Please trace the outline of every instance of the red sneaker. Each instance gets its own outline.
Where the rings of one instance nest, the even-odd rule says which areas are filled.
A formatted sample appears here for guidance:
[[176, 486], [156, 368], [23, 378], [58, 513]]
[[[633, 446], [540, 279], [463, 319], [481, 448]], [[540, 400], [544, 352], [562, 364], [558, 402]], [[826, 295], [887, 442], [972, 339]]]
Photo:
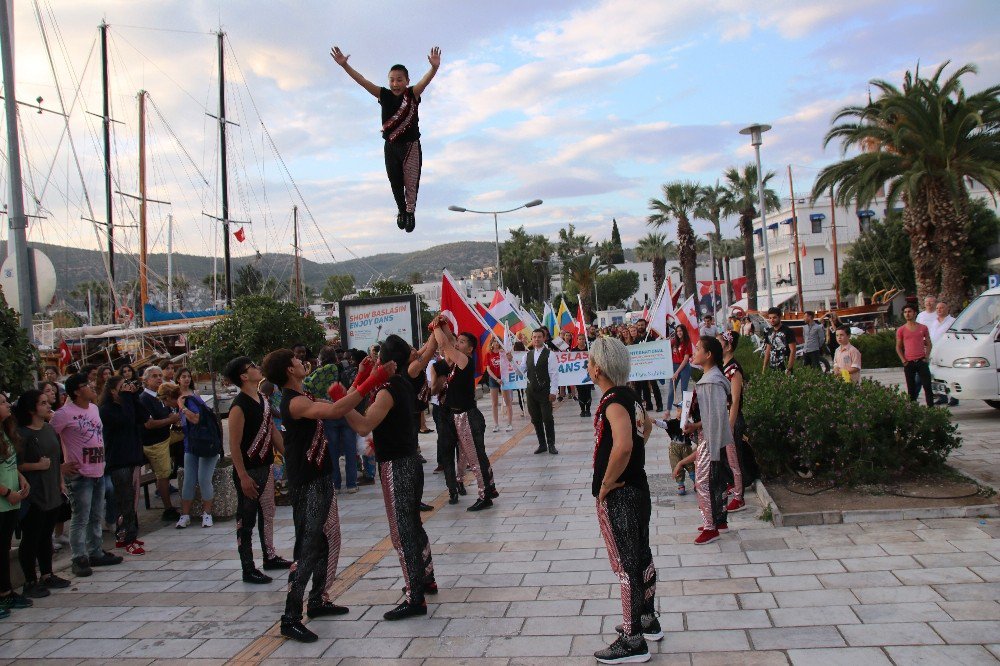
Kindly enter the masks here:
[[721, 533], [728, 532], [728, 524], [727, 522], [723, 522], [716, 525], [716, 530]]
[[746, 508], [745, 501], [741, 499], [733, 497], [729, 503], [726, 508], [726, 511], [730, 513], [744, 510]]
[[145, 551], [137, 540], [125, 546], [126, 552], [131, 555], [141, 555], [145, 554]]
[[716, 528], [711, 530], [703, 530], [693, 542], [697, 545], [704, 545], [715, 541], [721, 538], [718, 530]]
[[[116, 542], [115, 548], [126, 548], [130, 542], [120, 541], [120, 540]], [[140, 546], [144, 545], [144, 541], [138, 540], [138, 539], [130, 543], [138, 544]]]

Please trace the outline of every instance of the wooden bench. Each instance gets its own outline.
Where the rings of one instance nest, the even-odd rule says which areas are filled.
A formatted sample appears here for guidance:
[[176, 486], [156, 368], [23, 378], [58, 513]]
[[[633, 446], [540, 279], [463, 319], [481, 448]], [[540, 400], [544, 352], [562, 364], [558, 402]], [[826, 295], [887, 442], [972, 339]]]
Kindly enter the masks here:
[[151, 484], [155, 489], [156, 481], [156, 477], [148, 465], [144, 465], [141, 469], [140, 478], [140, 483], [144, 496], [145, 506], [147, 510], [151, 509], [150, 488]]

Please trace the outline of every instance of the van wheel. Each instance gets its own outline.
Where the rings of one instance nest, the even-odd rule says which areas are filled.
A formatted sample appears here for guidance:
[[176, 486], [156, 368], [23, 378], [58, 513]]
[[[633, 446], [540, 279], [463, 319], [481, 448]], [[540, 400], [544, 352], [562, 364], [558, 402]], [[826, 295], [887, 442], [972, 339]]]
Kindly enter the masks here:
[[986, 404], [996, 409], [1000, 410], [1000, 400], [985, 400]]

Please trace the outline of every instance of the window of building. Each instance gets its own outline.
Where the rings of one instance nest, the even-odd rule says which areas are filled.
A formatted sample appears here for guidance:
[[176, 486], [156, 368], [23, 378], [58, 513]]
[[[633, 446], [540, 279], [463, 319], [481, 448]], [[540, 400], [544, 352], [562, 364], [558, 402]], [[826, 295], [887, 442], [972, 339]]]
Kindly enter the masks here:
[[648, 282], [648, 276], [647, 274], [643, 273], [643, 282]]
[[813, 262], [814, 264], [814, 275], [825, 275], [825, 263], [823, 258], [814, 258]]
[[822, 233], [822, 225], [823, 219], [811, 219], [811, 230], [813, 234], [818, 234]]

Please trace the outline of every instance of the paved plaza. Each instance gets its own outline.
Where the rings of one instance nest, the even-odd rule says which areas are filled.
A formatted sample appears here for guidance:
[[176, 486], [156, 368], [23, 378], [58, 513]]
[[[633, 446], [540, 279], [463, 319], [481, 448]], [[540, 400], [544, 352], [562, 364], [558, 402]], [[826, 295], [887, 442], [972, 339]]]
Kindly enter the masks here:
[[[514, 433], [486, 433], [501, 496], [492, 510], [468, 514], [474, 490], [457, 506], [448, 505], [442, 477], [428, 472], [424, 499], [437, 508], [424, 519], [432, 543], [440, 594], [429, 597], [429, 616], [391, 623], [380, 616], [400, 600], [402, 583], [398, 560], [390, 544], [380, 491], [371, 485], [339, 499], [343, 541], [336, 592], [351, 611], [347, 616], [308, 622], [321, 639], [312, 645], [285, 642], [276, 627], [284, 599], [283, 581], [260, 587], [243, 584], [235, 548], [234, 521], [218, 522], [212, 529], [163, 527], [144, 535], [147, 554], [95, 573], [0, 622], [0, 660], [54, 663], [281, 663], [311, 660], [348, 665], [372, 658], [410, 664], [593, 664], [592, 652], [610, 643], [622, 615], [617, 584], [609, 568], [589, 492], [593, 440], [591, 419], [579, 418], [575, 403], [563, 403], [556, 413], [558, 456], [532, 454], [536, 443], [528, 421], [515, 419]], [[914, 520], [779, 529], [759, 520], [757, 500], [748, 493], [748, 511], [731, 515], [729, 533], [706, 547], [691, 544], [698, 522], [695, 496], [677, 497], [668, 477], [666, 435], [657, 430], [647, 449], [647, 469], [654, 489], [651, 537], [658, 575], [657, 602], [666, 638], [650, 645], [654, 664], [996, 664], [1000, 652], [1000, 521], [972, 519]], [[963, 452], [971, 465], [990, 455], [988, 430], [995, 428], [999, 416], [977, 403], [962, 406], [976, 426], [977, 449]], [[276, 541], [282, 554], [289, 557], [293, 534], [289, 507], [279, 507]], [[420, 437], [425, 454], [433, 451], [434, 435]]]

